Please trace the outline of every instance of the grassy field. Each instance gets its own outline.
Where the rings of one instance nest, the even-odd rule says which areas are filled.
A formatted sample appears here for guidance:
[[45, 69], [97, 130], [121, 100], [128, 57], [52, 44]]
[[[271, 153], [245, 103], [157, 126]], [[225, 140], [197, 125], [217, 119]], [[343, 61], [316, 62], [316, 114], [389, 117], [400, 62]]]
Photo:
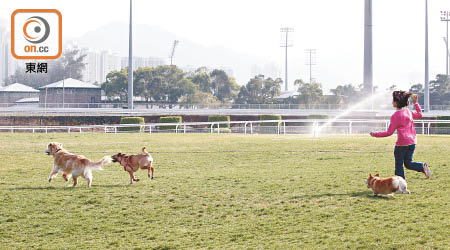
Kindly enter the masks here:
[[[383, 176], [393, 175], [393, 146], [396, 138], [377, 139], [366, 136], [333, 136], [316, 139], [298, 135], [165, 134], [13, 134], [1, 133], [0, 141], [0, 249], [272, 249], [450, 249], [450, 172], [449, 168], [450, 136], [420, 136], [414, 160], [428, 162], [433, 171], [432, 179], [426, 180], [423, 174], [406, 170], [406, 176], [412, 195], [397, 195], [393, 198], [385, 197], [374, 197], [364, 183], [369, 173], [379, 172]], [[49, 141], [62, 142], [68, 151], [85, 155], [93, 160], [119, 152], [128, 153], [139, 152], [144, 144], [155, 160], [155, 180], [150, 180], [142, 170], [137, 172], [140, 182], [129, 185], [129, 175], [117, 164], [106, 165], [104, 171], [94, 173], [93, 186], [88, 190], [82, 178], [77, 188], [69, 188], [60, 175], [51, 183], [46, 182], [54, 159], [43, 152]]]

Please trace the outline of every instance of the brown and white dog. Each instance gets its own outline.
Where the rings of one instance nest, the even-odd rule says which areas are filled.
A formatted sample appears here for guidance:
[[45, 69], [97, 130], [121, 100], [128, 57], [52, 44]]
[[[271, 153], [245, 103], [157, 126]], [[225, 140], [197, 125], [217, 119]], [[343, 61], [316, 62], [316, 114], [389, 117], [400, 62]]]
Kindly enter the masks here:
[[396, 192], [404, 194], [410, 194], [410, 192], [407, 188], [407, 184], [406, 182], [402, 177], [398, 176], [394, 176], [386, 178], [380, 178], [378, 173], [374, 176], [372, 176], [371, 172], [370, 174], [366, 181], [367, 187], [372, 189], [376, 197], [379, 194], [386, 194], [392, 196], [394, 192]]
[[153, 159], [151, 155], [146, 151], [146, 147], [142, 147], [142, 154], [132, 155], [128, 155], [120, 153], [114, 154], [116, 155], [111, 156], [113, 162], [119, 162], [124, 168], [124, 170], [128, 172], [130, 176], [130, 184], [133, 184], [133, 181], [137, 182], [140, 179], [135, 178], [134, 173], [140, 169], [148, 169], [148, 177], [154, 178], [154, 168], [152, 167]]
[[63, 173], [62, 177], [67, 181], [72, 177], [74, 182], [72, 187], [76, 186], [78, 182], [78, 177], [81, 176], [87, 180], [87, 187], [90, 187], [93, 179], [92, 174], [92, 170], [103, 170], [102, 166], [111, 162], [112, 160], [110, 156], [104, 156], [101, 160], [97, 162], [93, 162], [84, 156], [72, 154], [67, 151], [63, 148], [61, 143], [52, 142], [48, 144], [48, 145], [45, 151], [48, 155], [52, 155], [54, 158], [54, 166], [50, 174], [48, 181], [51, 182], [53, 178], [57, 177], [58, 171]]

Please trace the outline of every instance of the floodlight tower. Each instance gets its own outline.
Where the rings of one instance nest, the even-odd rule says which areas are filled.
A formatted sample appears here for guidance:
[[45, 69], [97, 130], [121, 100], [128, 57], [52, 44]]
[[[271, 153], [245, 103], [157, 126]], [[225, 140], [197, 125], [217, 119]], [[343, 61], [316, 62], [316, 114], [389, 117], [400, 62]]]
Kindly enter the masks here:
[[424, 103], [424, 109], [425, 113], [430, 111], [429, 102], [429, 67], [428, 48], [428, 0], [425, 0], [425, 81], [424, 86], [425, 84]]
[[288, 61], [287, 57], [288, 53], [288, 47], [292, 47], [293, 46], [292, 42], [289, 41], [288, 37], [289, 33], [294, 31], [295, 30], [291, 27], [282, 27], [284, 28], [280, 28], [280, 32], [283, 33], [285, 33], [285, 39], [280, 46], [285, 48], [285, 91], [288, 91]]
[[130, 12], [129, 31], [129, 54], [128, 73], [128, 109], [132, 109], [134, 108], [133, 97], [133, 72], [132, 53], [132, 0], [130, 0]]
[[306, 65], [309, 66], [310, 79], [310, 83], [312, 83], [312, 66], [315, 66], [316, 64], [316, 49], [307, 49], [305, 50], [306, 58]]
[[177, 46], [179, 42], [178, 40], [174, 40], [172, 50], [170, 56], [170, 65], [172, 66], [173, 59], [175, 52], [176, 46]]
[[446, 45], [446, 75], [449, 75], [450, 68], [449, 67], [449, 57], [448, 53], [449, 49], [448, 44], [448, 35], [449, 33], [448, 24], [450, 20], [449, 18], [450, 14], [450, 11], [441, 11], [441, 21], [447, 22], [446, 23], [446, 39], [444, 36], [444, 38]]
[[372, 0], [365, 0], [364, 28], [364, 72], [363, 81], [364, 91], [373, 95], [373, 71], [372, 48]]

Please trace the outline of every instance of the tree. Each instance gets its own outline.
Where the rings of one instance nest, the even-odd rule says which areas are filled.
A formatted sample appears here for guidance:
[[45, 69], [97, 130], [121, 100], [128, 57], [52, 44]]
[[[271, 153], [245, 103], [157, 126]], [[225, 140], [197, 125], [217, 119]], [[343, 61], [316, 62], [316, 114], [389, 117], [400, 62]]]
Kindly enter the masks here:
[[315, 82], [309, 83], [305, 83], [302, 79], [298, 79], [294, 81], [294, 85], [299, 85], [298, 90], [299, 94], [298, 99], [299, 103], [304, 104], [314, 104], [319, 103], [323, 95], [323, 91], [320, 83]]
[[210, 75], [206, 72], [201, 71], [199, 72], [197, 71], [194, 75], [190, 77], [190, 80], [194, 83], [199, 86], [199, 90], [203, 92], [212, 93], [211, 79]]
[[336, 99], [339, 103], [344, 102], [342, 103], [348, 104], [359, 101], [360, 97], [361, 99], [362, 93], [361, 88], [354, 87], [351, 83], [346, 85], [339, 85], [334, 89], [329, 90], [336, 96]]
[[274, 80], [271, 78], [264, 79], [263, 75], [258, 75], [248, 81], [247, 85], [241, 87], [236, 100], [236, 103], [243, 104], [264, 104], [273, 103], [277, 100], [275, 98], [280, 95], [282, 80], [278, 78]]
[[113, 71], [107, 74], [106, 79], [106, 80], [101, 86], [105, 93], [108, 98], [113, 100], [116, 98], [118, 98], [120, 102], [126, 102], [127, 100], [128, 86], [128, 68], [125, 68], [120, 71]]
[[279, 78], [273, 79], [269, 77], [263, 81], [263, 98], [265, 103], [269, 103], [267, 102], [273, 103], [273, 100], [280, 95], [281, 91], [281, 84], [284, 82]]
[[133, 72], [133, 80], [134, 86], [133, 90], [134, 94], [135, 95], [143, 97], [148, 102], [150, 101], [152, 97], [152, 93], [153, 73], [154, 73], [152, 67], [141, 67], [139, 68]]
[[438, 74], [435, 80], [430, 81], [429, 87], [430, 95], [430, 105], [450, 105], [450, 79], [448, 75], [440, 74]]
[[200, 91], [196, 85], [194, 93], [188, 94], [185, 95], [181, 97], [179, 103], [182, 104], [218, 104], [219, 102], [216, 97], [211, 94], [211, 93]]
[[225, 71], [217, 69], [215, 69], [210, 73], [211, 83], [212, 94], [218, 98], [216, 99], [218, 99], [224, 103], [233, 101], [237, 95], [237, 92], [239, 88], [239, 85], [235, 82], [234, 78], [228, 77], [228, 76]]

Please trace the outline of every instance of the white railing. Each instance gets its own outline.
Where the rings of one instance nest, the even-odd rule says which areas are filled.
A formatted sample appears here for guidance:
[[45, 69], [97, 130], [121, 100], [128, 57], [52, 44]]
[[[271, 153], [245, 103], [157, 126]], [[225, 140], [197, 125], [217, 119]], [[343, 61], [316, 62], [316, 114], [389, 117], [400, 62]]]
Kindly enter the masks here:
[[[196, 122], [174, 123], [127, 124], [119, 125], [118, 124], [106, 125], [68, 126], [0, 126], [0, 132], [10, 132], [49, 133], [53, 132], [74, 133], [92, 132], [111, 133], [127, 133], [131, 132], [154, 133], [168, 132], [179, 133], [238, 133], [249, 134], [260, 133], [283, 134], [310, 134], [314, 135], [331, 133], [336, 134], [357, 134], [366, 133], [370, 131], [381, 131], [386, 130], [389, 125], [389, 120], [351, 119], [341, 119], [333, 121], [330, 125], [325, 125], [332, 120], [324, 119], [292, 119], [290, 120], [243, 121], [217, 122]], [[450, 120], [415, 120], [417, 134], [450, 134]]]

